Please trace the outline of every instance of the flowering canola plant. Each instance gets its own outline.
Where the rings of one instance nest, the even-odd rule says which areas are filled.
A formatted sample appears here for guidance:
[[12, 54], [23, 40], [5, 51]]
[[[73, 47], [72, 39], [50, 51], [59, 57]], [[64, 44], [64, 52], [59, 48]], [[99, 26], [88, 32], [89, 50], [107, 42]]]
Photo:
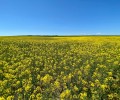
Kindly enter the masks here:
[[41, 37], [33, 36], [35, 37], [28, 36], [19, 37], [0, 37], [0, 100], [58, 100], [120, 100], [120, 36], [92, 36], [70, 37]]

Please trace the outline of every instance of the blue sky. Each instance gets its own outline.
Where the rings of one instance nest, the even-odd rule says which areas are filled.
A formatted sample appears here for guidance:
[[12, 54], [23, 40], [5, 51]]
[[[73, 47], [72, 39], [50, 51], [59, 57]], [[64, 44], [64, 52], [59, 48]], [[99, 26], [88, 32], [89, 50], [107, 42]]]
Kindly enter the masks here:
[[120, 35], [120, 0], [0, 0], [0, 35], [32, 35], [82, 35], [91, 35], [95, 34], [108, 35]]

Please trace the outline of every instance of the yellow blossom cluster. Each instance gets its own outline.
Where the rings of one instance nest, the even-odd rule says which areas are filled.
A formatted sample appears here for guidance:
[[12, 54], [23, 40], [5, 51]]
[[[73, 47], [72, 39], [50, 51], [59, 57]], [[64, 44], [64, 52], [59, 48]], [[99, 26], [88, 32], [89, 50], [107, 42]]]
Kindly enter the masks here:
[[91, 36], [69, 37], [45, 37], [33, 36], [35, 37], [29, 36], [17, 36], [15, 37], [0, 37], [0, 100], [119, 100], [120, 98], [120, 36]]

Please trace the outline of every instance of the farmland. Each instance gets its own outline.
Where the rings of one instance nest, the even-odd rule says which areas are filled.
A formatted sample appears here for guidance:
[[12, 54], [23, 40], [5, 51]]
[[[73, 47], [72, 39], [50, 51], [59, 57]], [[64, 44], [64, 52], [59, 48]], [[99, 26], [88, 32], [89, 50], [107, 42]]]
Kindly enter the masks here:
[[92, 36], [70, 37], [53, 37], [21, 36], [16, 37], [0, 37], [0, 100], [104, 100], [120, 100], [120, 36]]

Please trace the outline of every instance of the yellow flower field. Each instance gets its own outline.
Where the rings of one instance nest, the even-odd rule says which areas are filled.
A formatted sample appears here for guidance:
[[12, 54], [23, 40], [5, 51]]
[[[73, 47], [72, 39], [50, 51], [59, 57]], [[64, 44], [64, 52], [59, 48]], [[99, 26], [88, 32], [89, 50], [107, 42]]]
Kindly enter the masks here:
[[120, 98], [120, 36], [92, 36], [70, 37], [52, 37], [22, 36], [17, 37], [0, 37], [0, 100], [119, 100]]

